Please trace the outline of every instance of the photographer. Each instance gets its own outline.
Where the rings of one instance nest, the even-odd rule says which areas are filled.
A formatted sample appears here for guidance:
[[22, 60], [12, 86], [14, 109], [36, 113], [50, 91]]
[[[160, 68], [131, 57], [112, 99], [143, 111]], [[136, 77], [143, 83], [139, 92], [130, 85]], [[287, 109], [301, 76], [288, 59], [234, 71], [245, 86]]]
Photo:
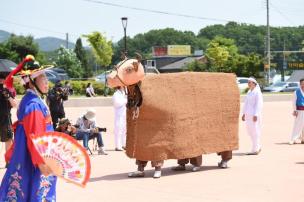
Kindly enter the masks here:
[[55, 131], [64, 133], [71, 136], [76, 139], [76, 127], [72, 126], [72, 125], [69, 120], [70, 119], [64, 118], [63, 118], [59, 120], [58, 126], [55, 130]]
[[12, 124], [11, 115], [11, 108], [17, 106], [17, 103], [14, 97], [10, 91], [4, 86], [4, 80], [7, 75], [7, 73], [0, 72], [0, 141], [5, 143], [6, 152], [9, 149], [12, 144], [13, 134]]
[[104, 146], [102, 138], [101, 131], [106, 132], [106, 128], [102, 128], [96, 127], [95, 114], [96, 116], [95, 110], [91, 109], [89, 109], [84, 115], [78, 118], [76, 125], [77, 130], [76, 133], [76, 139], [79, 140], [83, 140], [83, 145], [88, 151], [88, 141], [91, 139], [97, 138], [98, 148], [98, 154], [101, 155], [107, 155], [107, 154], [104, 150]]
[[65, 113], [63, 103], [64, 101], [68, 100], [69, 93], [69, 89], [63, 88], [61, 83], [59, 82], [57, 82], [54, 87], [50, 90], [47, 97], [47, 101], [50, 111], [52, 119], [54, 130], [57, 126], [58, 120], [65, 117]]

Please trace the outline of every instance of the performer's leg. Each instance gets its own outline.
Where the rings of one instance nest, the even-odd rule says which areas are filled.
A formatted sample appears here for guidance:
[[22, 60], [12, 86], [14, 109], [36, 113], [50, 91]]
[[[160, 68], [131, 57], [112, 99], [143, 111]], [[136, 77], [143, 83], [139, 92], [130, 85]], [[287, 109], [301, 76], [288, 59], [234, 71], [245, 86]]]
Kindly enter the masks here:
[[222, 160], [223, 161], [227, 161], [227, 162], [232, 159], [232, 151], [225, 151], [220, 153]]
[[294, 144], [297, 139], [299, 139], [300, 136], [303, 130], [304, 124], [304, 112], [302, 111], [298, 111], [298, 116], [295, 118], [294, 125], [292, 133], [291, 139], [289, 143], [290, 144]]
[[218, 166], [221, 168], [228, 168], [228, 161], [232, 159], [232, 151], [226, 151], [218, 153], [219, 156], [220, 154], [222, 159], [221, 162], [218, 163]]
[[144, 171], [144, 169], [146, 166], [148, 162], [149, 161], [146, 161], [136, 160], [136, 165], [138, 165], [138, 171]]
[[259, 153], [261, 150], [261, 145], [260, 141], [261, 137], [261, 121], [259, 116], [258, 119], [255, 123], [254, 121], [254, 127], [255, 125], [254, 130], [253, 137], [254, 141], [253, 142], [254, 148], [254, 152], [255, 152]]
[[195, 172], [200, 170], [200, 166], [202, 165], [202, 155], [196, 157], [190, 158], [190, 162], [193, 166], [192, 171]]
[[124, 121], [122, 127], [122, 131], [121, 135], [122, 137], [121, 136], [122, 142], [122, 148], [125, 149], [126, 147], [126, 121], [124, 117]]
[[255, 126], [253, 120], [253, 116], [248, 116], [250, 115], [246, 116], [246, 120], [245, 120], [247, 132], [251, 139], [252, 147], [251, 152], [255, 152], [255, 147], [254, 143], [255, 141], [255, 137], [253, 136], [255, 136], [254, 132], [255, 130]]
[[155, 171], [153, 177], [154, 178], [160, 178], [161, 176], [161, 167], [163, 166], [164, 162], [165, 161], [151, 161], [152, 167], [156, 168], [155, 169]]
[[301, 135], [301, 144], [304, 144], [304, 130], [303, 128]]
[[138, 167], [137, 171], [129, 173], [128, 172], [128, 177], [144, 177], [145, 173], [144, 175], [144, 169], [147, 164], [147, 161], [136, 160], [136, 165], [138, 165]]
[[190, 163], [194, 166], [201, 166], [202, 164], [202, 155], [196, 157], [190, 158]]
[[172, 167], [172, 170], [177, 171], [182, 171], [186, 170], [186, 166], [184, 166], [190, 162], [190, 159], [188, 158], [184, 159], [178, 159], [177, 164], [178, 162], [178, 166]]
[[121, 132], [120, 129], [121, 131], [120, 127], [119, 120], [115, 120], [114, 132], [115, 140], [115, 150], [119, 151], [122, 150], [121, 140], [120, 133]]

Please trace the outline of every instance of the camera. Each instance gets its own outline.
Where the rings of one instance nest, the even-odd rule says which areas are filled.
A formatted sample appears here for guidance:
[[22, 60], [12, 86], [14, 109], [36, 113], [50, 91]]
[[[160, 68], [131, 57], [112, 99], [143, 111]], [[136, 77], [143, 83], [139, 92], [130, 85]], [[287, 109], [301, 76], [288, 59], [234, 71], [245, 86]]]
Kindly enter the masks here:
[[69, 93], [69, 89], [67, 88], [59, 87], [55, 89], [55, 93], [57, 97], [63, 97], [61, 98], [65, 97], [68, 97]]
[[107, 132], [107, 129], [105, 128], [99, 128], [98, 126], [98, 131], [101, 132]]

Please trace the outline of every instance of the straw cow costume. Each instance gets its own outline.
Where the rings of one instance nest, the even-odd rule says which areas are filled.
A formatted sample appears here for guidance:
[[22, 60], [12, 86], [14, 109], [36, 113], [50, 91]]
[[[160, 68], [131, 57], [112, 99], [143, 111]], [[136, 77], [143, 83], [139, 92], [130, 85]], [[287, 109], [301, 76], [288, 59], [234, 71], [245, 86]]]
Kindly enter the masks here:
[[[135, 177], [144, 176], [143, 169], [148, 161], [152, 161], [152, 165], [157, 169], [153, 176], [157, 178], [161, 176], [160, 169], [164, 160], [171, 159], [180, 159], [179, 164], [186, 164], [189, 159], [193, 157], [201, 158], [202, 154], [216, 153], [223, 154], [225, 163], [232, 158], [232, 150], [238, 149], [238, 122], [240, 103], [240, 97], [238, 88], [237, 88], [235, 75], [222, 73], [195, 73], [191, 72], [151, 75], [144, 78], [144, 70], [139, 57], [136, 59], [126, 59], [119, 63], [116, 68], [108, 77], [108, 84], [110, 87], [123, 86], [127, 86], [128, 91], [127, 118], [127, 145], [126, 153], [128, 157], [135, 158], [138, 166], [138, 171], [129, 174], [130, 177]], [[202, 162], [196, 162], [199, 166]], [[223, 166], [220, 161], [219, 166]]]

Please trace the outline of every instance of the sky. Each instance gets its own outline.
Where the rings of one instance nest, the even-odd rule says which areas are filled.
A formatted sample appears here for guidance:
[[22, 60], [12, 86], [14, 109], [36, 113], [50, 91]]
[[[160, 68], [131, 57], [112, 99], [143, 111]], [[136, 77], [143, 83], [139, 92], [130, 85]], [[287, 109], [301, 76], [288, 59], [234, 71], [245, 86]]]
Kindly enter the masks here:
[[[65, 39], [65, 33], [69, 33], [69, 39], [74, 43], [79, 36], [95, 31], [99, 31], [105, 34], [107, 38], [115, 42], [119, 40], [123, 37], [123, 28], [121, 22], [121, 17], [128, 17], [127, 35], [132, 37], [139, 33], [145, 33], [152, 29], [160, 29], [168, 27], [183, 31], [192, 31], [196, 34], [203, 28], [209, 25], [218, 24], [225, 24], [229, 21], [233, 21], [261, 25], [266, 25], [266, 0], [158, 0], [146, 1], [142, 0], [0, 0], [0, 29], [17, 34], [32, 35], [36, 38], [50, 36]], [[304, 0], [270, 0], [270, 26], [295, 26], [304, 25]], [[194, 17], [183, 17], [175, 15], [167, 15], [159, 13], [154, 13], [136, 9], [122, 8], [125, 6], [143, 9], [154, 10], [164, 12], [175, 13], [179, 15], [190, 15]], [[124, 6], [121, 7], [106, 5], [108, 3]]]

